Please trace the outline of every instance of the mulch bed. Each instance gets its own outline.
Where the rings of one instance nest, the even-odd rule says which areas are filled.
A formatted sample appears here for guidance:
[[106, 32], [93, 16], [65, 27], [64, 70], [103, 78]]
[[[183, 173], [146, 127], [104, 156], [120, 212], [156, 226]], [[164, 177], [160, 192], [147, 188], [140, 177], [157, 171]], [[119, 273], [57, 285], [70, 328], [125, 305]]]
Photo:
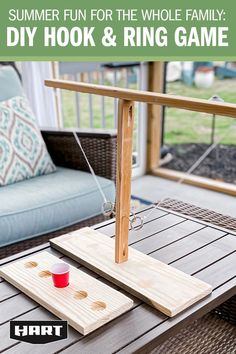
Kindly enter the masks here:
[[[199, 176], [206, 177], [216, 180], [236, 184], [236, 145], [219, 145], [216, 149], [211, 152], [201, 164], [193, 173], [194, 174]], [[173, 160], [169, 163], [162, 167], [164, 167], [172, 169], [183, 172], [186, 172], [197, 160], [206, 150], [210, 146], [206, 144], [177, 144], [170, 147], [170, 151], [173, 156]]]

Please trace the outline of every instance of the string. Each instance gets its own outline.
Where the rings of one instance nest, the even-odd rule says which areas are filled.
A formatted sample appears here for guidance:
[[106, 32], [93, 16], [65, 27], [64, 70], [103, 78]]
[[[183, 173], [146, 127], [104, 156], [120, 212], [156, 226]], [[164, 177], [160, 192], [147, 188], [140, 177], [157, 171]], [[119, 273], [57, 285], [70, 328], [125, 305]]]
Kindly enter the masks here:
[[96, 175], [89, 161], [83, 148], [79, 138], [77, 134], [74, 132], [73, 131], [74, 138], [75, 136], [76, 141], [80, 148], [82, 152], [88, 166], [94, 180], [96, 184], [101, 196], [103, 199], [104, 203], [108, 203], [108, 202], [100, 184]]

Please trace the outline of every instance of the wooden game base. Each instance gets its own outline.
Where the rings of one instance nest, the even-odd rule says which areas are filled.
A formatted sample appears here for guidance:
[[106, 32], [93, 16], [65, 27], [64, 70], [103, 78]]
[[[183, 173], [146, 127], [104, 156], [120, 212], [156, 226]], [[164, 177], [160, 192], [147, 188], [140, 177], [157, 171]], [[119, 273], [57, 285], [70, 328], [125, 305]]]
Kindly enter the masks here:
[[70, 284], [65, 288], [54, 288], [49, 270], [52, 264], [60, 262], [58, 258], [47, 252], [42, 252], [1, 268], [0, 273], [1, 276], [34, 300], [61, 319], [67, 320], [70, 325], [84, 335], [89, 333], [130, 309], [134, 302], [126, 296], [74, 267], [70, 266]]
[[128, 291], [167, 315], [172, 317], [212, 292], [212, 287], [206, 283], [182, 272], [136, 250], [129, 246], [129, 261], [118, 264], [114, 261], [115, 244], [114, 240], [90, 228], [84, 228], [74, 232], [51, 239], [51, 245], [63, 253], [74, 259]]

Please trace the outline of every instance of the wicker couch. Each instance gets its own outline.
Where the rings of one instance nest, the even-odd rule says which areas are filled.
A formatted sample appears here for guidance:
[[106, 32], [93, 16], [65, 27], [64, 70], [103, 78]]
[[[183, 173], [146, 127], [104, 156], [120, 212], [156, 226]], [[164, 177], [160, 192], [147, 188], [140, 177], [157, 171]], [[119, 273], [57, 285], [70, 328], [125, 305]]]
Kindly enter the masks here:
[[[64, 180], [70, 182], [70, 172], [75, 182], [74, 191], [80, 184], [80, 177], [83, 178], [83, 188], [87, 181], [93, 186], [94, 193], [84, 197], [84, 199], [74, 199], [74, 205], [70, 206], [70, 210], [67, 211], [64, 200], [62, 198], [61, 208], [65, 208], [60, 210], [60, 203], [53, 212], [55, 218], [60, 211], [63, 218], [68, 211], [67, 225], [62, 227], [63, 221], [60, 225], [60, 214], [54, 227], [48, 227], [48, 231], [40, 233], [38, 231], [28, 235], [24, 238], [23, 232], [19, 231], [20, 223], [16, 221], [16, 232], [23, 236], [23, 238], [18, 237], [20, 242], [11, 242], [11, 236], [9, 243], [0, 248], [0, 258], [2, 258], [46, 242], [48, 239], [81, 227], [88, 226], [102, 221], [106, 218], [101, 213], [101, 199], [95, 186], [90, 173], [84, 174], [89, 171], [87, 164], [79, 147], [76, 142], [72, 132], [68, 130], [50, 130], [46, 129], [41, 131], [49, 152], [54, 162], [58, 168], [58, 172], [48, 177], [47, 176], [37, 177], [28, 181], [33, 184], [32, 190], [41, 193], [36, 184], [40, 182], [43, 189], [43, 180], [47, 183], [56, 183], [58, 179], [61, 175], [61, 185]], [[108, 196], [114, 198], [115, 194], [116, 152], [116, 131], [107, 132], [101, 131], [87, 131], [77, 131], [79, 138], [89, 160], [97, 176], [102, 177], [100, 181], [107, 192]], [[39, 210], [39, 215], [33, 216], [38, 224], [46, 224], [46, 221], [38, 223], [38, 218], [43, 219], [42, 210]], [[17, 184], [17, 188], [22, 184], [24, 190], [27, 186], [28, 180]], [[75, 209], [75, 205], [83, 211], [83, 215]], [[24, 218], [20, 213], [19, 219], [24, 225]], [[87, 204], [87, 212], [84, 204], [86, 204], [91, 203], [91, 209]], [[14, 224], [10, 231], [12, 235], [14, 232]], [[6, 195], [8, 185], [4, 192]], [[35, 199], [33, 194], [31, 199]], [[73, 218], [70, 216], [74, 213]], [[49, 209], [50, 214], [50, 204]]]

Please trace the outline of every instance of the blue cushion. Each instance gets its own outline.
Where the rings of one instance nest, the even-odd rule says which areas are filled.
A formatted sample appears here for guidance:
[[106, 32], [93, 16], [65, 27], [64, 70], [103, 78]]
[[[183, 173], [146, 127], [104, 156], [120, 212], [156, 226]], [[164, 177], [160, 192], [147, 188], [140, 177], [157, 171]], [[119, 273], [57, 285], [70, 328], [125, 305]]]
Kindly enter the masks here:
[[15, 70], [10, 66], [3, 66], [1, 67], [0, 68], [0, 101], [5, 101], [13, 97], [18, 96], [22, 96], [24, 95], [23, 88], [21, 84], [21, 82]]
[[[100, 214], [103, 202], [102, 198], [90, 173], [63, 168], [58, 168], [56, 172], [52, 174], [37, 177], [14, 184], [6, 186], [0, 188], [0, 246], [6, 245], [47, 233], [70, 225]], [[113, 182], [104, 178], [98, 177], [107, 200], [115, 201], [115, 187]]]

